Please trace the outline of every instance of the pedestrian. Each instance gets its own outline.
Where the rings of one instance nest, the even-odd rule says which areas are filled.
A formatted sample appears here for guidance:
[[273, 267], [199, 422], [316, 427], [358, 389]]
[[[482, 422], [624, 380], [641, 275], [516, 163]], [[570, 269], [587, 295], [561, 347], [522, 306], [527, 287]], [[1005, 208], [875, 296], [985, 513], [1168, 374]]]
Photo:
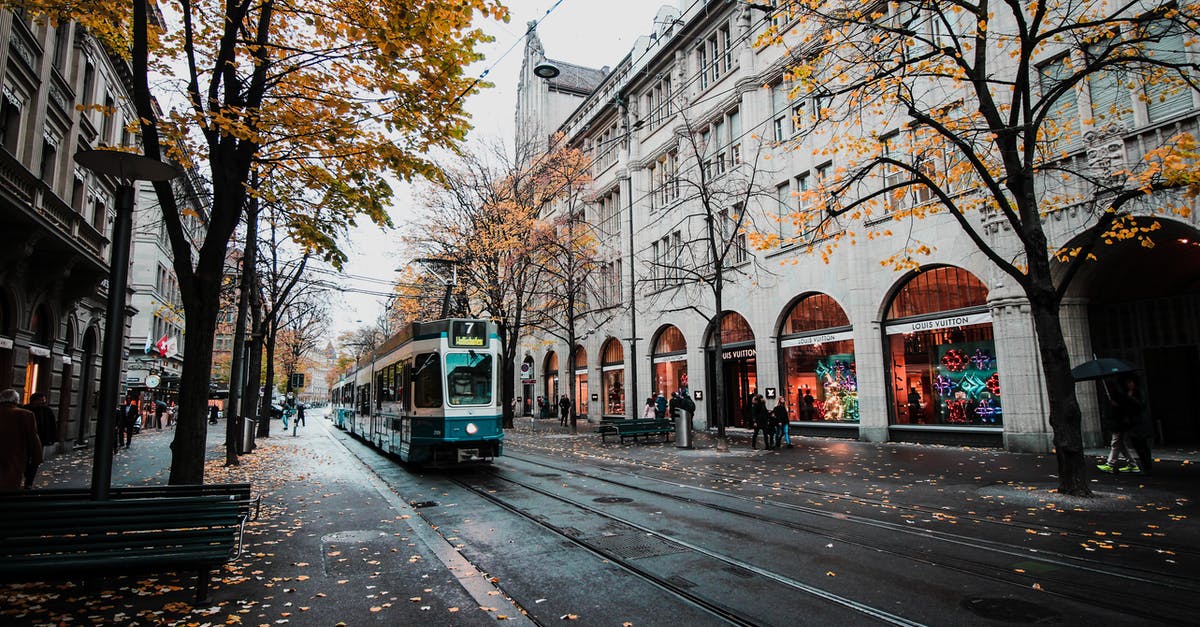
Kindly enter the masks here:
[[662, 390], [660, 390], [655, 398], [656, 418], [661, 419], [665, 417], [667, 409], [667, 401]]
[[801, 415], [801, 419], [807, 421], [812, 421], [816, 418], [815, 400], [810, 389], [806, 387], [802, 402]]
[[305, 405], [302, 403], [297, 405], [297, 409], [296, 424], [299, 426], [306, 426], [305, 415]]
[[642, 416], [642, 418], [649, 419], [656, 418], [657, 413], [654, 396], [649, 396], [646, 400]]
[[681, 409], [679, 401], [679, 391], [672, 392], [670, 400], [668, 402], [667, 414], [672, 421], [677, 418]]
[[[1153, 420], [1146, 410], [1145, 405], [1138, 388], [1138, 380], [1132, 375], [1128, 375], [1120, 380], [1120, 389], [1114, 399], [1117, 405], [1117, 409], [1124, 417], [1123, 423], [1127, 425], [1125, 433], [1126, 441], [1135, 451], [1140, 465], [1132, 462], [1132, 456], [1130, 462], [1124, 466], [1116, 468], [1120, 472], [1140, 472], [1145, 476], [1153, 473], [1153, 457], [1150, 447], [1154, 434]], [[1128, 447], [1125, 452], [1128, 457]]]
[[[52, 445], [57, 442], [57, 419], [53, 411], [48, 405], [48, 395], [43, 392], [35, 392], [30, 397], [30, 402], [24, 407], [34, 415], [38, 437], [43, 447]], [[36, 476], [38, 466], [34, 465], [27, 468], [25, 480], [25, 487], [30, 489]]]
[[154, 421], [156, 430], [161, 430], [163, 425], [163, 418], [168, 406], [164, 402], [160, 400], [154, 402]]
[[114, 451], [124, 440], [124, 448], [129, 449], [136, 428], [137, 422], [140, 416], [136, 400], [132, 395], [126, 398], [126, 404], [118, 408], [116, 412], [116, 421], [118, 432], [117, 440], [114, 446]]
[[537, 399], [538, 416], [543, 419], [547, 418], [547, 405], [546, 401], [543, 396], [538, 396]]
[[219, 411], [216, 405], [209, 405], [209, 424], [217, 424], [218, 422]]
[[567, 395], [564, 394], [559, 401], [560, 417], [559, 415], [560, 422], [560, 426], [567, 426], [571, 407], [571, 402]]
[[773, 421], [776, 426], [776, 438], [775, 443], [777, 449], [781, 444], [786, 443], [786, 448], [794, 448], [790, 441], [790, 421], [787, 407], [784, 399], [780, 398], [772, 412]]
[[38, 436], [37, 422], [33, 412], [19, 407], [20, 393], [12, 388], [0, 391], [0, 490], [18, 490], [32, 486], [26, 481], [32, 479], [29, 469], [39, 467], [43, 459], [42, 443]]
[[764, 450], [772, 448], [772, 443], [770, 419], [770, 413], [766, 408], [764, 399], [761, 395], [755, 394], [751, 399], [749, 406], [749, 416], [753, 423], [752, 444], [752, 449], [757, 449], [757, 438], [760, 431], [762, 432], [764, 443]]
[[168, 427], [173, 425], [176, 421], [178, 408], [175, 402], [171, 400], [169, 408], [166, 415], [167, 418], [166, 423]]
[[1110, 446], [1108, 455], [1105, 461], [1096, 465], [1099, 470], [1110, 473], [1123, 472], [1134, 472], [1139, 470], [1129, 450], [1130, 432], [1136, 412], [1140, 411], [1140, 400], [1137, 407], [1133, 407], [1133, 401], [1128, 398], [1125, 390], [1113, 391], [1108, 382], [1104, 382], [1105, 390], [1110, 405], [1102, 420], [1102, 428], [1110, 434]]

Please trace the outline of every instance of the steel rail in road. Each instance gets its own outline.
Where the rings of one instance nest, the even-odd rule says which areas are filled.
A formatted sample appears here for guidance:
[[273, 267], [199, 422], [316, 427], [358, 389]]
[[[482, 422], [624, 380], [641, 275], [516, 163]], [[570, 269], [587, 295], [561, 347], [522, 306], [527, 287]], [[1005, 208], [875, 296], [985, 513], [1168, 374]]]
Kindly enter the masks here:
[[[1050, 566], [1087, 572], [1095, 577], [1082, 581], [1058, 581], [1078, 591], [1073, 593], [1053, 586], [1043, 586], [1044, 593], [1149, 619], [1168, 621], [1179, 620], [1178, 615], [1163, 615], [1164, 604], [1176, 606], [1183, 615], [1200, 610], [1196, 605], [1180, 605], [1178, 601], [1199, 598], [1200, 586], [1190, 577], [1175, 577], [1161, 573], [1129, 568], [1117, 571], [1111, 563], [1038, 549], [1033, 549], [936, 530], [916, 528], [906, 525], [823, 509], [723, 492], [719, 490], [605, 468], [606, 474], [621, 474], [644, 481], [690, 490], [756, 505], [766, 505], [828, 519], [833, 519], [952, 544], [974, 551], [983, 551], [1024, 559], [1034, 559]], [[1006, 584], [1024, 587], [1030, 585], [997, 575], [995, 565], [976, 559], [956, 558], [962, 565], [935, 561], [928, 557], [903, 551], [903, 543], [871, 544], [850, 533], [842, 534], [790, 521], [763, 518], [761, 511], [750, 512], [673, 493], [615, 480], [610, 476], [586, 472], [576, 467], [562, 466], [513, 454], [511, 449], [505, 454], [508, 460], [517, 461], [571, 475], [597, 480], [624, 488], [707, 508], [724, 513], [752, 518], [758, 522], [777, 525], [790, 529], [818, 534], [843, 543]], [[1137, 583], [1162, 592], [1162, 598], [1150, 603], [1121, 586], [1122, 580], [1126, 584]], [[1108, 594], [1100, 593], [1097, 586], [1102, 584], [1112, 586]], [[1043, 583], [1055, 581], [1043, 572], [1040, 576]], [[1092, 537], [1080, 532], [1074, 532], [1081, 537]], [[855, 499], [835, 492], [842, 498]]]
[[[750, 563], [674, 537], [590, 505], [578, 502], [530, 484], [494, 473], [491, 477], [513, 484], [554, 500], [588, 512], [602, 518], [625, 525], [645, 534], [682, 547], [692, 552], [754, 574], [793, 589], [891, 625], [914, 627], [923, 624], [830, 591], [762, 568]], [[630, 571], [664, 589], [736, 624], [749, 625], [756, 624], [705, 598], [674, 584], [669, 580], [639, 567], [630, 560], [580, 538], [567, 533], [530, 512], [507, 502], [495, 494], [462, 479], [452, 478], [452, 482], [480, 497], [545, 529], [549, 530], [586, 549]]]

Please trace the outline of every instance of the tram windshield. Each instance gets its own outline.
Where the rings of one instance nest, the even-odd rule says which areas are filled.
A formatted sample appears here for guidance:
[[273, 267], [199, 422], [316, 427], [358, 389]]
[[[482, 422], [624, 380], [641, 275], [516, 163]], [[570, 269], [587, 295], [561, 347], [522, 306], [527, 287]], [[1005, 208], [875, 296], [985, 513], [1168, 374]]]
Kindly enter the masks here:
[[493, 357], [489, 354], [468, 351], [460, 353], [446, 353], [445, 358], [447, 388], [450, 405], [491, 405], [493, 396]]

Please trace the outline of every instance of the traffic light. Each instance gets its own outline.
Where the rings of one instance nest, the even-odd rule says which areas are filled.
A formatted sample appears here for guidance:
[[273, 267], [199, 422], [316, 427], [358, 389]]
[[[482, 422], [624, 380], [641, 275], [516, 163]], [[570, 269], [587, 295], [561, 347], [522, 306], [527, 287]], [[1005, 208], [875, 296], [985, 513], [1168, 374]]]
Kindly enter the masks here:
[[305, 383], [305, 373], [293, 373], [291, 376], [291, 383], [290, 387], [293, 389], [300, 389], [304, 387]]

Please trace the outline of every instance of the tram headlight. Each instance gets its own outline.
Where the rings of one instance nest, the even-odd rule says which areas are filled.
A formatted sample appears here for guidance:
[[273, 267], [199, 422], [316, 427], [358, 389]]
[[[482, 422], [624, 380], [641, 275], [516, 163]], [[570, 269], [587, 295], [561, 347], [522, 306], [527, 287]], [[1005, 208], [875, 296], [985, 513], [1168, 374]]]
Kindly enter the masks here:
[[465, 428], [466, 433], [470, 435], [476, 434], [479, 430], [476, 424], [472, 423], [468, 423]]

